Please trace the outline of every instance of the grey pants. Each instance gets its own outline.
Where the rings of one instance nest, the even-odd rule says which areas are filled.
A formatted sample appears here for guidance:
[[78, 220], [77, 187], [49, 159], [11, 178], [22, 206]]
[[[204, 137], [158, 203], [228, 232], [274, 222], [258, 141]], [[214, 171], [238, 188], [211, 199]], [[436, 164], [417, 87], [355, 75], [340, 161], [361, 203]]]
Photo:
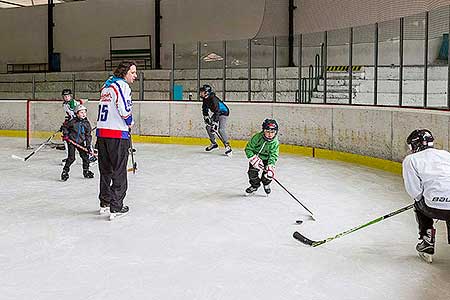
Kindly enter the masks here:
[[[227, 120], [228, 117], [223, 115], [219, 116], [219, 126], [218, 131], [221, 137], [218, 138], [221, 139], [224, 144], [224, 145], [228, 145], [228, 139], [227, 135], [225, 131]], [[212, 128], [210, 125], [206, 125], [206, 130], [208, 134], [210, 140], [212, 144], [215, 144], [216, 143], [215, 138], [215, 134], [213, 130], [212, 132]]]

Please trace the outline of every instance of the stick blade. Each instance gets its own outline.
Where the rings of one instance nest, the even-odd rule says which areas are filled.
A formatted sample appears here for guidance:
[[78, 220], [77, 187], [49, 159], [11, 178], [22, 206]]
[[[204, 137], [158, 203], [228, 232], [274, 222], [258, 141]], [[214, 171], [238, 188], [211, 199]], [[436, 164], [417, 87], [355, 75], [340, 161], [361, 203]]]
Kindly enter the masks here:
[[297, 231], [293, 233], [294, 240], [295, 239], [306, 245], [313, 246], [314, 242], [301, 234]]
[[16, 155], [12, 154], [14, 155], [11, 155], [11, 156], [13, 159], [25, 161], [25, 159]]

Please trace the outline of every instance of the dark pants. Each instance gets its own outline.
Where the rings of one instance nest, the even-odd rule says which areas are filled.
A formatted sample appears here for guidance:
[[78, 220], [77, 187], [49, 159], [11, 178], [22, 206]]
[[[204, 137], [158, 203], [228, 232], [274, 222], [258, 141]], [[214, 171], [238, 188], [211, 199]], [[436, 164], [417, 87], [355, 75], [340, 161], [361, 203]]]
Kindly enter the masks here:
[[70, 171], [70, 167], [73, 163], [75, 160], [75, 150], [78, 150], [79, 154], [82, 159], [83, 166], [83, 170], [89, 170], [89, 159], [88, 155], [85, 151], [78, 148], [72, 144], [71, 143], [67, 143], [68, 147], [68, 156], [64, 166], [63, 170], [68, 172]]
[[419, 236], [422, 237], [426, 235], [426, 231], [433, 228], [433, 219], [437, 219], [446, 221], [447, 227], [448, 242], [450, 245], [450, 210], [442, 210], [429, 207], [425, 203], [424, 199], [419, 200], [421, 201], [416, 201], [414, 204], [416, 219], [418, 223], [419, 229]]
[[129, 140], [112, 138], [105, 138], [97, 137], [98, 163], [100, 175], [100, 189], [99, 198], [101, 207], [110, 206], [110, 212], [116, 212], [121, 210], [123, 206], [123, 199], [125, 198], [127, 189], [127, 166], [130, 144]]
[[[262, 181], [263, 185], [268, 185], [270, 184], [272, 180], [267, 178], [266, 176], [265, 176], [267, 172], [264, 170], [262, 173], [261, 177], [259, 177], [259, 171], [256, 167], [255, 169], [249, 162], [249, 167], [248, 172], [249, 182], [253, 187], [258, 188], [260, 185]], [[266, 166], [268, 162], [264, 162], [264, 166]]]

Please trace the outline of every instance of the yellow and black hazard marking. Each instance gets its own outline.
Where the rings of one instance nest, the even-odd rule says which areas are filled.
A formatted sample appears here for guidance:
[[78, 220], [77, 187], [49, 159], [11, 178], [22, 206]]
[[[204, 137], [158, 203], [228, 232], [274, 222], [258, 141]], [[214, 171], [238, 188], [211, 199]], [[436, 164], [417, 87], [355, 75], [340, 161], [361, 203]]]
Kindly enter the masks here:
[[[347, 66], [327, 66], [327, 71], [336, 72], [348, 72], [349, 68], [348, 64]], [[352, 71], [362, 71], [362, 67], [364, 66], [352, 66]]]

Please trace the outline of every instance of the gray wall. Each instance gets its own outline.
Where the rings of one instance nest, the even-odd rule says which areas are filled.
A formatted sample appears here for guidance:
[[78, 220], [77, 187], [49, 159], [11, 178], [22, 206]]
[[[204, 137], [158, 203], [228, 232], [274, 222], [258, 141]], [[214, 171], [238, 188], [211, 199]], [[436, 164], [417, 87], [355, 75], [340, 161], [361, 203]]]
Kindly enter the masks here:
[[[246, 140], [254, 133], [260, 130], [263, 118], [272, 117], [278, 120], [280, 127], [279, 138], [282, 143], [329, 149], [397, 161], [401, 161], [406, 154], [405, 140], [411, 131], [417, 128], [428, 128], [433, 132], [436, 139], [435, 144], [437, 148], [449, 149], [449, 129], [450, 113], [438, 111], [371, 107], [346, 107], [331, 105], [312, 105], [256, 103], [228, 103], [231, 111], [227, 130], [231, 139]], [[201, 103], [195, 102], [136, 102], [134, 107], [135, 125], [134, 133], [144, 135], [191, 137], [206, 137], [201, 110]], [[63, 118], [63, 112], [59, 102], [48, 103], [32, 103], [32, 122], [34, 130], [52, 131], [58, 128]], [[0, 105], [0, 129], [24, 129], [25, 102], [3, 101]], [[88, 116], [95, 127], [96, 103], [91, 101], [88, 105]]]

